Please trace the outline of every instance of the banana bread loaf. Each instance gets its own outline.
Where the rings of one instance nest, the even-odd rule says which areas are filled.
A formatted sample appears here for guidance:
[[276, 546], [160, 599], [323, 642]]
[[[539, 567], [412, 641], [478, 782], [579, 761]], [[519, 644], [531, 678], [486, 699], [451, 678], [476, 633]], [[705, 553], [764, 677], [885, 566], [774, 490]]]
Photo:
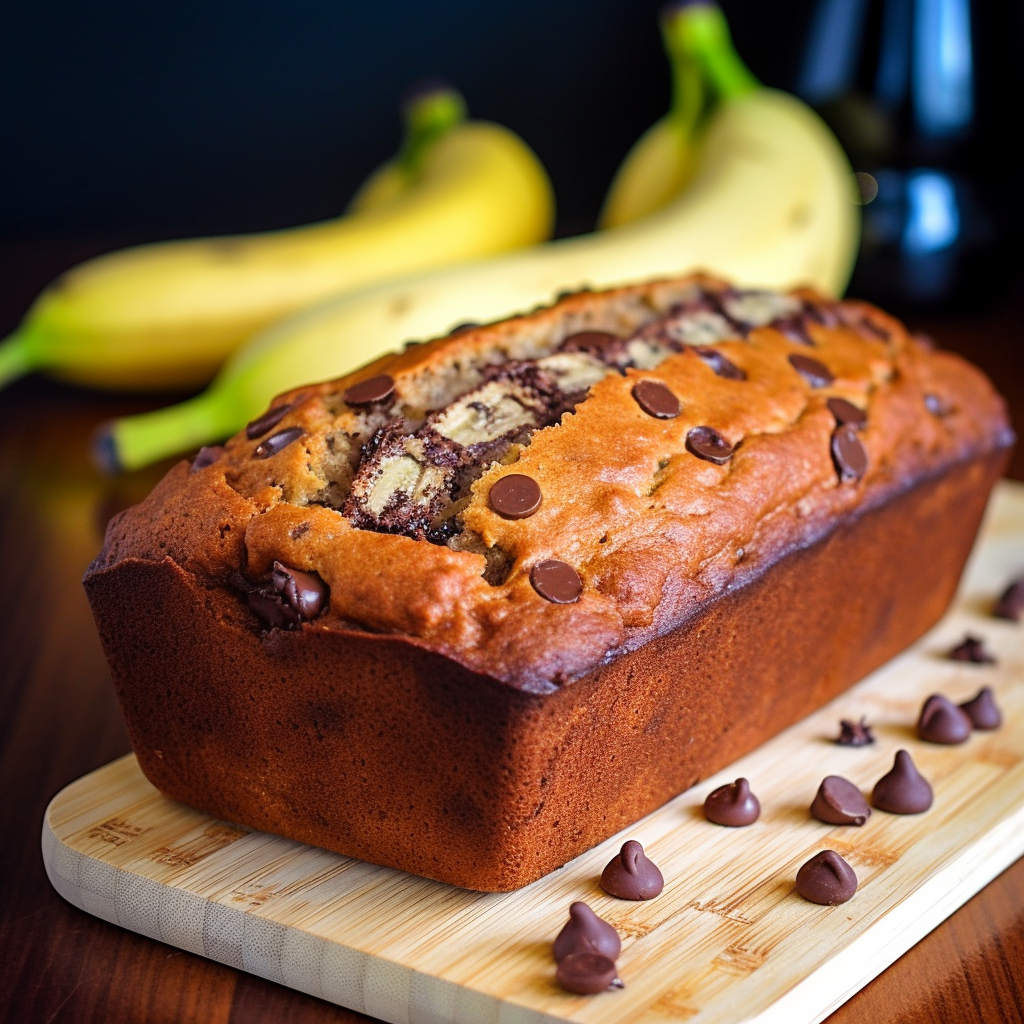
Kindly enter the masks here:
[[293, 390], [224, 445], [175, 466], [145, 501], [114, 519], [85, 583], [140, 766], [160, 791], [225, 819], [464, 887], [497, 892], [522, 887], [624, 827], [831, 698], [921, 635], [946, 608], [1013, 439], [1003, 404], [983, 375], [865, 303], [737, 289], [697, 276], [563, 298], [528, 315], [485, 326], [464, 325], [442, 339], [410, 346], [346, 378]]

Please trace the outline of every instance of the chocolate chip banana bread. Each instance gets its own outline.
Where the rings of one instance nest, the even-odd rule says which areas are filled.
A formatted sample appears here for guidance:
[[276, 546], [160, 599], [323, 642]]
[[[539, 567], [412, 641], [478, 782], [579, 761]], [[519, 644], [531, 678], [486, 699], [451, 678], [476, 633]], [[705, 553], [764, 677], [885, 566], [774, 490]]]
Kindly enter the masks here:
[[227, 443], [174, 468], [143, 503], [114, 519], [85, 583], [140, 765], [162, 792], [229, 820], [468, 888], [497, 891], [521, 887], [609, 836], [831, 698], [914, 640], [940, 616], [952, 596], [987, 500], [1014, 440], [1003, 404], [983, 375], [870, 305], [813, 294], [745, 291], [699, 276], [568, 297], [533, 313], [487, 326], [463, 325], [445, 338], [411, 346], [344, 379], [290, 391]]

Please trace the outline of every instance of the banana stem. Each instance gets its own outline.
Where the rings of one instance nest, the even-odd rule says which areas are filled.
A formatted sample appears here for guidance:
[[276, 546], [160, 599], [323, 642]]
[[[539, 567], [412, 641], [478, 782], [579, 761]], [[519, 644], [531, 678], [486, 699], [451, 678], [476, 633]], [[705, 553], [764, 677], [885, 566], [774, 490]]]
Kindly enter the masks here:
[[0, 389], [4, 386], [36, 368], [34, 359], [28, 335], [16, 332], [0, 342]]
[[668, 117], [675, 122], [683, 138], [690, 138], [693, 134], [697, 124], [704, 112], [705, 98], [703, 75], [700, 67], [689, 52], [673, 44], [672, 34], [663, 32], [663, 41], [669, 58], [672, 81], [672, 98]]
[[440, 137], [465, 120], [467, 113], [465, 101], [459, 92], [446, 84], [435, 84], [415, 90], [406, 100], [403, 107], [403, 116], [405, 124], [405, 135], [398, 158], [399, 165], [406, 174], [411, 176], [417, 172], [425, 154]]
[[210, 390], [178, 404], [137, 415], [118, 418], [101, 425], [93, 436], [92, 449], [93, 462], [104, 472], [112, 474], [138, 469], [168, 456], [180, 453], [212, 441], [222, 440], [233, 432], [237, 425], [229, 402], [222, 401], [223, 395]]
[[699, 64], [708, 81], [722, 99], [737, 98], [760, 88], [760, 83], [744, 63], [735, 49], [724, 13], [718, 5], [710, 0], [699, 0], [669, 7], [662, 15], [662, 31], [671, 53], [674, 47], [687, 53]]

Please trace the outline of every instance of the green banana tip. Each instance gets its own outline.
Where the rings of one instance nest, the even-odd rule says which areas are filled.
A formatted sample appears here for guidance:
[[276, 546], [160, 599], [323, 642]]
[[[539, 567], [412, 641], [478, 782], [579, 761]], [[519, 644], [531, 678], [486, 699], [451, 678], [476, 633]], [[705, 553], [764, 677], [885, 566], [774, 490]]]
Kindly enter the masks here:
[[427, 150], [440, 138], [467, 118], [467, 108], [461, 93], [443, 81], [429, 80], [416, 85], [406, 96], [402, 105], [405, 135], [399, 157], [400, 164], [407, 173], [414, 173]]
[[688, 52], [693, 49], [692, 43], [695, 23], [702, 31], [707, 23], [719, 25], [724, 24], [724, 14], [715, 0], [670, 0], [658, 11], [658, 23], [663, 36], [670, 50]]
[[466, 102], [461, 93], [450, 84], [440, 79], [426, 79], [415, 84], [405, 94], [401, 103], [403, 115], [410, 128], [444, 127], [464, 120], [467, 114]]
[[715, 0], [675, 0], [662, 9], [660, 23], [664, 45], [674, 59], [691, 58], [699, 63], [710, 85], [724, 98], [734, 98], [759, 89], [760, 83], [742, 60], [734, 47], [726, 14]]
[[27, 374], [36, 368], [36, 362], [31, 349], [31, 343], [29, 335], [19, 329], [0, 341], [0, 388]]

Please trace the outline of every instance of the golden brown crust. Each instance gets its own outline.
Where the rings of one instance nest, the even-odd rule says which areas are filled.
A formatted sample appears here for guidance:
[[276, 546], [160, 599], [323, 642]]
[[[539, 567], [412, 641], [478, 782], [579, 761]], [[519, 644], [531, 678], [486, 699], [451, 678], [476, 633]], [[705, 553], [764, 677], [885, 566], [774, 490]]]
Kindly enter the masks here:
[[[566, 334], [588, 327], [629, 334], [700, 290], [726, 296], [725, 285], [704, 277], [570, 296], [552, 308], [429, 343], [380, 360], [343, 380], [299, 389], [272, 403], [292, 405], [276, 429], [301, 428], [302, 437], [268, 459], [253, 456], [262, 439], [236, 435], [220, 460], [195, 472], [179, 464], [145, 502], [113, 523], [97, 568], [127, 557], [158, 559], [168, 555], [206, 586], [224, 586], [241, 572], [253, 581], [266, 577], [275, 561], [319, 575], [330, 588], [329, 607], [315, 620], [318, 630], [356, 625], [372, 631], [407, 635], [477, 672], [540, 693], [678, 626], [708, 600], [755, 577], [792, 549], [806, 546], [834, 527], [952, 465], [1012, 442], [1003, 406], [984, 376], [957, 358], [921, 345], [894, 319], [861, 302], [834, 305], [806, 290], [794, 295], [829, 315], [804, 323], [810, 346], [769, 324], [713, 344], [746, 378], [720, 377], [691, 346], [650, 368], [606, 375], [560, 423], [537, 430], [514, 463], [496, 462], [477, 479], [460, 518], [468, 550], [353, 527], [340, 511], [359, 450], [389, 413], [369, 415], [341, 398], [349, 385], [385, 372], [396, 380], [397, 408], [414, 424], [479, 377], [479, 367], [500, 357], [531, 358], [551, 352]], [[848, 399], [868, 414], [858, 435], [868, 456], [862, 479], [841, 481], [829, 445], [837, 422], [825, 403], [830, 396]], [[529, 474], [542, 487], [543, 503], [528, 519], [504, 519], [486, 500], [494, 481], [512, 472]], [[582, 595], [574, 604], [556, 604], [542, 599], [530, 583], [530, 568], [549, 557], [571, 564], [583, 581]], [[631, 393], [638, 379], [656, 379], [669, 387], [682, 403], [678, 417], [661, 420], [645, 413]], [[737, 449], [723, 466], [697, 458], [686, 448], [687, 432], [709, 424]], [[827, 386], [814, 386], [790, 363], [793, 355], [813, 357], [835, 376]], [[488, 582], [483, 549], [509, 563], [505, 579]]]

